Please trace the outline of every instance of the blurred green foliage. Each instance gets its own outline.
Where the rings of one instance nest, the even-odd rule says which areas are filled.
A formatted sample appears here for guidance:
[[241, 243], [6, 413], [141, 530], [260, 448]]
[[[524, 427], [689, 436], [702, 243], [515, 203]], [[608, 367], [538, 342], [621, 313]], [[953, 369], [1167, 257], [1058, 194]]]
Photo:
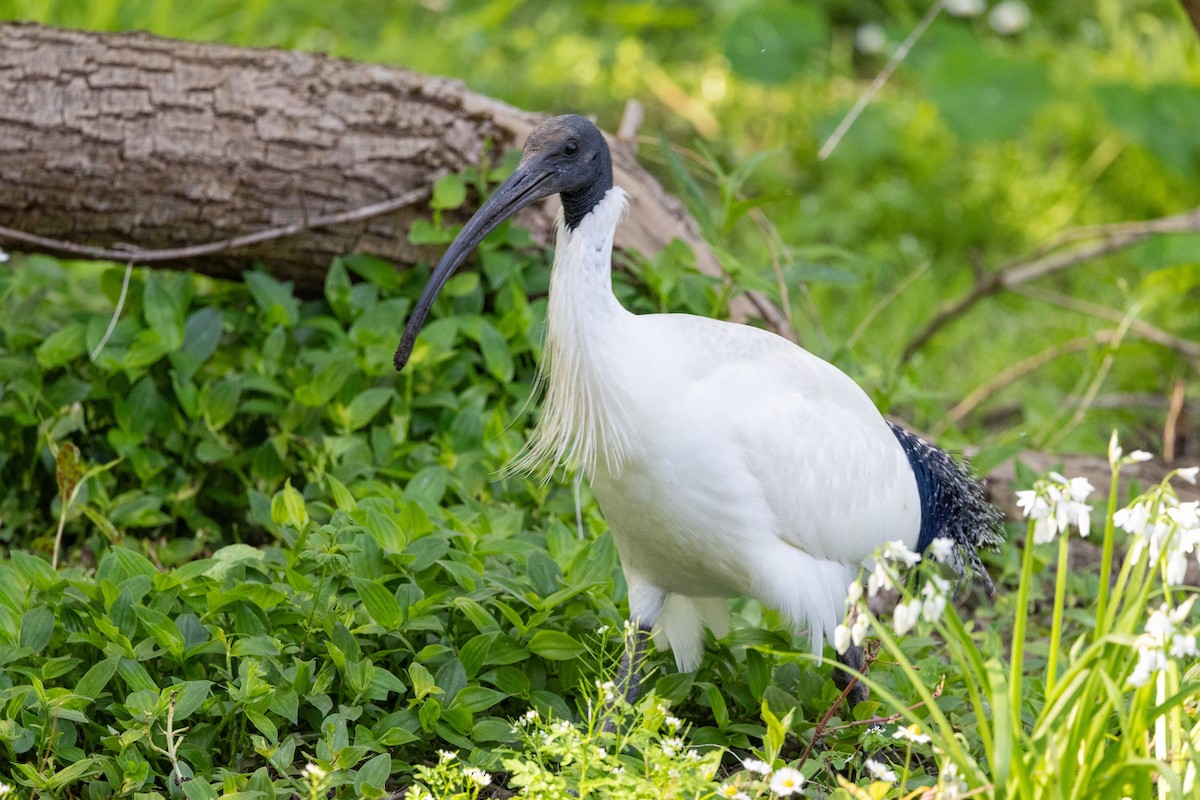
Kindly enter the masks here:
[[[569, 482], [496, 477], [522, 443], [545, 310], [547, 256], [509, 227], [485, 242], [474, 270], [450, 281], [404, 375], [393, 374], [390, 352], [424, 275], [350, 254], [331, 266], [323, 298], [302, 298], [263, 271], [236, 285], [191, 275], [134, 269], [124, 312], [101, 349], [125, 269], [18, 255], [0, 274], [0, 543], [12, 556], [0, 565], [0, 766], [23, 764], [22, 781], [50, 796], [80, 784], [94, 799], [166, 788], [172, 769], [164, 730], [170, 710], [190, 729], [177, 760], [229, 791], [292, 793], [306, 758], [339, 765], [345, 795], [370, 796], [446, 746], [489, 768], [513, 733], [506, 722], [531, 706], [566, 717], [603, 660], [590, 654], [597, 627], [620, 625], [624, 585], [603, 519], [584, 491], [580, 537]], [[0, 17], [103, 30], [143, 29], [183, 38], [317, 50], [461, 78], [473, 89], [530, 109], [589, 112], [613, 129], [628, 98], [647, 104], [642, 157], [686, 201], [733, 277], [728, 283], [697, 275], [684, 248], [621, 261], [616, 294], [633, 310], [725, 314], [737, 292], [757, 288], [781, 305], [805, 346], [849, 371], [884, 408], [925, 429], [946, 425], [945, 444], [982, 443], [987, 464], [1026, 444], [1101, 451], [1114, 425], [1129, 445], [1160, 451], [1163, 398], [1176, 378], [1196, 397], [1195, 366], [1175, 349], [1136, 332], [1068, 351], [1068, 343], [1111, 330], [1128, 314], [1186, 342], [1200, 339], [1200, 237], [1165, 236], [1037, 281], [1038, 295], [1000, 293], [949, 325], [905, 363], [899, 356], [939, 305], [969, 292], [976, 272], [998, 270], [1067, 228], [1181, 213], [1200, 202], [1200, 49], [1177, 4], [1164, 0], [1034, 3], [1030, 29], [1002, 37], [982, 18], [939, 17], [828, 161], [816, 152], [886, 59], [855, 48], [856, 33], [875, 23], [894, 48], [928, 8], [903, 2], [520, 2], [516, 0], [308, 3], [291, 0], [0, 0]], [[735, 632], [694, 674], [679, 675], [662, 660], [652, 686], [693, 723], [692, 740], [749, 749], [764, 735], [763, 712], [796, 710], [790, 729], [804, 743], [837, 693], [827, 673], [778, 654], [797, 645], [770, 612], [739, 602]], [[848, 725], [823, 739], [811, 777], [833, 787], [834, 773], [889, 742]], [[1064, 354], [997, 390], [959, 422], [947, 425], [947, 408], [1009, 367], [1060, 348]], [[414, 241], [448, 242], [438, 211], [464, 202], [461, 179], [440, 185], [429, 222], [413, 227]], [[987, 647], [1000, 651], [1013, 599], [1003, 593], [974, 612]], [[950, 687], [939, 704], [972, 740], [963, 690]], [[64, 570], [45, 566], [60, 518], [64, 526]], [[1092, 576], [1072, 574], [1072, 596], [1084, 607], [1096, 591]], [[943, 669], [935, 648], [918, 640], [923, 675]], [[999, 556], [1000, 585], [1015, 582], [1015, 555]], [[882, 669], [876, 676], [911, 703], [912, 689]], [[208, 797], [214, 786], [191, 780], [187, 796]]]
[[[665, 174], [698, 216], [724, 215], [722, 228], [709, 232], [738, 284], [763, 289], [783, 306], [805, 346], [850, 371], [885, 407], [923, 429], [945, 427], [945, 409], [1009, 366], [1081, 336], [1116, 327], [1112, 320], [1013, 294], [996, 297], [947, 327], [905, 365], [897, 357], [937, 304], [969, 291], [975, 270], [995, 270], [1069, 227], [1165, 216], [1200, 204], [1200, 47], [1179, 5], [1171, 0], [1032, 2], [1032, 25], [1016, 35], [999, 35], [984, 16], [965, 18], [941, 14], [828, 161], [818, 161], [815, 152], [884, 62], [884, 55], [855, 48], [856, 32], [877, 24], [890, 51], [912, 30], [927, 4], [838, 0], [813, 5], [771, 0], [543, 3], [493, 0], [311, 4], [292, 0], [188, 3], [171, 0], [0, 0], [0, 16], [103, 30], [145, 29], [165, 35], [246, 45], [310, 49], [460, 78], [473, 89], [529, 109], [588, 112], [612, 129], [630, 97], [646, 103], [644, 162]], [[1063, 425], [1059, 410], [1080, 405], [1080, 389], [1108, 354], [1102, 343], [1061, 357], [1000, 390], [946, 433], [952, 443], [1014, 444], [1100, 450], [1114, 424], [1158, 450], [1164, 395], [1175, 378], [1197, 381], [1185, 358], [1136, 334], [1124, 339], [1100, 393], [1077, 424]], [[1179, 290], [1194, 299], [1199, 243], [1190, 238], [1176, 246], [1155, 244], [1089, 262], [1040, 282], [1043, 287], [1104, 306], [1118, 317], [1136, 305], [1156, 269], [1183, 270]], [[1154, 302], [1137, 306], [1139, 318], [1193, 341], [1200, 336], [1195, 317]], [[686, 180], [667, 161], [660, 139], [679, 151]], [[894, 291], [898, 295], [857, 331], [868, 311]], [[759, 153], [753, 171], [722, 184]]]

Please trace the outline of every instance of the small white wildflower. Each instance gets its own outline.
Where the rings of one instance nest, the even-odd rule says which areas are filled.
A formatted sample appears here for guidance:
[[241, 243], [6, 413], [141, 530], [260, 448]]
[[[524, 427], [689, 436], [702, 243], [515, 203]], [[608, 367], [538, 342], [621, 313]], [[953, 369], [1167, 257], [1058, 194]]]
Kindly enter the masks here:
[[834, 631], [834, 647], [836, 652], [843, 655], [849, 648], [851, 644], [851, 629], [844, 624], [838, 624]]
[[946, 608], [950, 585], [948, 581], [932, 574], [922, 587], [921, 617], [928, 622], [935, 622], [939, 619]]
[[1171, 657], [1179, 659], [1186, 658], [1194, 658], [1200, 655], [1197, 646], [1196, 637], [1183, 634], [1177, 634], [1172, 637], [1169, 653]]
[[915, 598], [909, 601], [898, 603], [894, 609], [893, 618], [893, 626], [897, 635], [903, 636], [915, 625], [921, 614], [922, 608], [921, 599]]
[[861, 582], [856, 579], [847, 586], [846, 606], [849, 607], [856, 605], [863, 595], [863, 588]]
[[1187, 482], [1194, 485], [1197, 484], [1198, 476], [1200, 473], [1200, 465], [1187, 468], [1179, 469], [1174, 473]]
[[867, 588], [868, 595], [872, 598], [876, 597], [880, 590], [891, 590], [895, 585], [891, 576], [882, 562], [877, 562], [868, 577]]
[[572, 724], [566, 720], [562, 720], [554, 725], [553, 729], [555, 732], [564, 734], [570, 732], [572, 728]]
[[597, 754], [598, 758], [602, 760], [606, 758], [608, 754], [606, 748], [602, 747], [597, 747]]
[[771, 777], [769, 786], [772, 792], [779, 796], [789, 796], [800, 791], [806, 780], [801, 772], [791, 767], [783, 767], [776, 771]]
[[940, 563], [947, 563], [952, 558], [955, 548], [955, 544], [954, 540], [946, 537], [936, 537], [930, 544], [928, 550], [935, 560]]
[[888, 43], [887, 33], [878, 23], [867, 23], [860, 26], [855, 32], [855, 46], [858, 51], [867, 55], [877, 55], [884, 52]]
[[669, 757], [673, 757], [679, 753], [684, 747], [684, 743], [681, 737], [671, 737], [661, 741], [660, 744], [665, 755]]
[[949, 762], [942, 771], [937, 784], [930, 796], [932, 800], [958, 800], [967, 792], [968, 786], [957, 773], [957, 767], [953, 762]]
[[683, 723], [681, 719], [672, 715], [667, 715], [664, 720], [665, 725], [673, 730], [681, 727]]
[[[10, 785], [0, 781], [0, 797], [3, 797], [13, 792], [14, 788]], [[6, 254], [4, 260], [8, 260]], [[0, 251], [0, 254], [3, 254], [3, 251]]]
[[921, 560], [921, 555], [908, 548], [904, 542], [900, 540], [895, 540], [887, 543], [882, 550], [881, 557], [885, 560], [903, 563], [906, 566], [913, 566]]
[[619, 775], [625, 772], [625, 767], [622, 765], [616, 765], [611, 767], [609, 771], [611, 775]]
[[537, 709], [530, 708], [518, 720], [518, 725], [525, 727], [534, 724], [540, 719], [540, 715]]
[[1123, 452], [1118, 442], [1118, 435], [1116, 430], [1114, 429], [1110, 437], [1110, 441], [1108, 447], [1108, 458], [1110, 466], [1115, 469], [1120, 465]]
[[962, 17], [972, 17], [977, 16], [985, 10], [986, 5], [984, 0], [945, 0], [944, 7], [947, 13], [953, 16]]
[[463, 769], [463, 775], [471, 781], [480, 787], [488, 786], [491, 782], [491, 776], [483, 770], [475, 767], [467, 767]]
[[885, 765], [872, 759], [867, 759], [864, 763], [865, 768], [875, 780], [895, 784], [898, 778], [895, 772]]
[[869, 630], [869, 621], [866, 615], [860, 613], [856, 618], [850, 629], [851, 639], [852, 643], [856, 646], [861, 646]]
[[1002, 35], [1011, 35], [1021, 32], [1030, 24], [1032, 16], [1028, 6], [1019, 0], [1005, 0], [993, 7], [989, 14], [988, 21], [993, 30]]
[[1130, 462], [1146, 462], [1152, 460], [1153, 456], [1151, 453], [1140, 450], [1135, 450], [1129, 454], [1128, 458]]
[[[316, 780], [320, 780], [326, 777], [327, 771], [315, 763], [308, 763], [303, 770], [304, 775]], [[0, 792], [0, 796], [4, 793]]]
[[717, 796], [723, 800], [749, 800], [749, 796], [744, 792], [740, 791], [736, 785], [727, 783], [721, 786], [717, 791]]
[[[0, 263], [6, 263], [9, 261], [10, 257], [8, 253], [1, 249], [0, 250]], [[8, 785], [0, 783], [0, 798], [12, 790]]]
[[743, 767], [747, 771], [765, 776], [771, 772], [771, 767], [763, 761], [751, 758], [742, 760]]
[[893, 738], [899, 740], [903, 739], [916, 744], [927, 743], [931, 741], [930, 737], [923, 733], [919, 724], [914, 723], [908, 726], [898, 728], [893, 734]]

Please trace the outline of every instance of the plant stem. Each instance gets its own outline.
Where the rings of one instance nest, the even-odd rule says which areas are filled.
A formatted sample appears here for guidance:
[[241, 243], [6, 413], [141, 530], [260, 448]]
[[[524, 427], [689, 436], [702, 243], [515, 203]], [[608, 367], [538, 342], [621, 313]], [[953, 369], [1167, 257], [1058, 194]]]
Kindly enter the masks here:
[[1099, 592], [1097, 602], [1097, 611], [1095, 637], [1097, 640], [1104, 635], [1104, 624], [1111, 580], [1111, 572], [1114, 544], [1114, 527], [1113, 516], [1116, 510], [1119, 487], [1119, 467], [1113, 466], [1109, 493], [1102, 549], [1102, 557], [1099, 575]]
[[1061, 531], [1059, 539], [1059, 550], [1055, 589], [1051, 637], [1047, 664], [1045, 696], [1048, 700], [1057, 681], [1057, 665], [1061, 639], [1063, 615], [1066, 589], [1065, 585], [1067, 576], [1069, 556], [1069, 538], [1066, 531]]
[[[1012, 734], [1015, 740], [1019, 740], [1021, 732], [1021, 690], [1023, 674], [1023, 664], [1030, 586], [1032, 582], [1034, 547], [1033, 537], [1035, 521], [1031, 519], [1027, 527], [1013, 629], [1010, 668], [1009, 688], [1012, 719]], [[1017, 771], [1021, 771], [1022, 765], [1013, 765]], [[1014, 748], [1014, 754], [1020, 749]]]

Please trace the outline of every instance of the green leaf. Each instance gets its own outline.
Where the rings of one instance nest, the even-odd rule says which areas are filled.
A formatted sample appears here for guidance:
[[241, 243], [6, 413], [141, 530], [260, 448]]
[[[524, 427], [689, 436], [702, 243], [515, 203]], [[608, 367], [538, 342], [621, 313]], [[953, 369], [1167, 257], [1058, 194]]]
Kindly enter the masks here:
[[281, 525], [288, 525], [298, 530], [302, 530], [308, 523], [309, 517], [303, 496], [291, 486], [291, 480], [287, 480], [283, 489], [276, 493], [272, 499], [271, 506], [271, 513], [272, 521]]
[[299, 303], [293, 295], [291, 283], [281, 283], [267, 273], [254, 271], [242, 273], [242, 279], [270, 325], [294, 326], [299, 320]]
[[184, 339], [184, 330], [183, 311], [176, 298], [164, 285], [164, 281], [155, 272], [149, 272], [143, 290], [143, 309], [148, 325], [157, 333], [164, 348], [168, 350], [176, 350], [182, 346]]
[[391, 773], [392, 767], [391, 757], [385, 752], [374, 757], [359, 769], [354, 784], [356, 793], [362, 795], [365, 786], [378, 790], [383, 790], [386, 782]]
[[1054, 97], [1043, 66], [1033, 59], [1017, 59], [992, 55], [972, 41], [950, 46], [926, 69], [928, 91], [948, 126], [961, 138], [971, 143], [1012, 139], [1027, 130], [1035, 114]]
[[450, 210], [459, 208], [466, 200], [466, 186], [464, 178], [461, 174], [451, 173], [441, 177], [435, 184], [430, 204], [431, 208], [439, 210]]
[[19, 642], [21, 647], [29, 647], [34, 653], [39, 653], [50, 643], [55, 627], [55, 614], [49, 607], [39, 606], [29, 610], [22, 616]]
[[348, 321], [352, 318], [352, 311], [350, 299], [351, 291], [351, 282], [341, 259], [335, 258], [331, 263], [326, 275], [324, 285], [324, 291], [327, 301], [339, 320]]
[[218, 307], [207, 307], [198, 310], [189, 316], [185, 325], [182, 352], [201, 364], [212, 356], [220, 342], [224, 325], [224, 312]]
[[208, 699], [213, 682], [206, 680], [195, 680], [182, 683], [168, 689], [167, 691], [176, 691], [174, 720], [178, 721], [186, 719], [203, 706], [204, 702]]
[[777, 0], [767, 2], [748, 4], [733, 20], [724, 33], [724, 51], [734, 72], [743, 77], [763, 83], [780, 84], [804, 72], [810, 60], [810, 55], [828, 39], [828, 24], [824, 15], [817, 7]]
[[38, 363], [43, 367], [48, 369], [63, 366], [86, 353], [86, 327], [81, 323], [70, 323], [51, 334], [37, 348], [36, 355]]
[[237, 412], [241, 396], [241, 381], [237, 378], [230, 378], [205, 383], [200, 394], [200, 410], [208, 424], [214, 430], [219, 430], [231, 421]]
[[399, 629], [403, 622], [403, 613], [394, 595], [378, 581], [359, 578], [353, 578], [353, 584], [367, 611], [373, 619], [387, 630], [392, 631]]
[[441, 692], [437, 687], [433, 676], [426, 667], [418, 662], [415, 662], [409, 665], [408, 671], [410, 682], [414, 695], [418, 698], [424, 698], [432, 692]]
[[528, 646], [529, 650], [547, 659], [554, 660], [567, 660], [581, 655], [587, 650], [578, 640], [563, 632], [551, 630], [539, 630], [531, 639]]
[[120, 660], [120, 656], [110, 656], [92, 665], [74, 689], [75, 694], [92, 699], [98, 698], [117, 670]]
[[503, 692], [481, 686], [467, 686], [459, 691], [455, 696], [453, 704], [466, 708], [474, 714], [487, 709], [506, 699], [507, 695]]
[[365, 390], [357, 395], [346, 408], [348, 430], [353, 431], [361, 429], [369, 423], [374, 417], [395, 395], [395, 391], [388, 387], [373, 387]]

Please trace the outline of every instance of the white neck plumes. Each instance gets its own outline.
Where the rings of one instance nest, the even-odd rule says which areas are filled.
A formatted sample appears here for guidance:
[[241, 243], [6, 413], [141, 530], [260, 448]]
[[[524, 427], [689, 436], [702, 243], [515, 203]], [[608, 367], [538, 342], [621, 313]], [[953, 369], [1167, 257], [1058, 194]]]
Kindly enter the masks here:
[[631, 316], [616, 300], [611, 287], [611, 261], [614, 232], [626, 208], [627, 196], [623, 190], [614, 186], [572, 231], [566, 228], [560, 215], [547, 311], [547, 335], [539, 378], [547, 386], [541, 418], [525, 449], [511, 467], [516, 470], [545, 469], [548, 473], [560, 465], [575, 465], [591, 475], [599, 464], [612, 473], [618, 472], [629, 445], [620, 378], [620, 327]]

